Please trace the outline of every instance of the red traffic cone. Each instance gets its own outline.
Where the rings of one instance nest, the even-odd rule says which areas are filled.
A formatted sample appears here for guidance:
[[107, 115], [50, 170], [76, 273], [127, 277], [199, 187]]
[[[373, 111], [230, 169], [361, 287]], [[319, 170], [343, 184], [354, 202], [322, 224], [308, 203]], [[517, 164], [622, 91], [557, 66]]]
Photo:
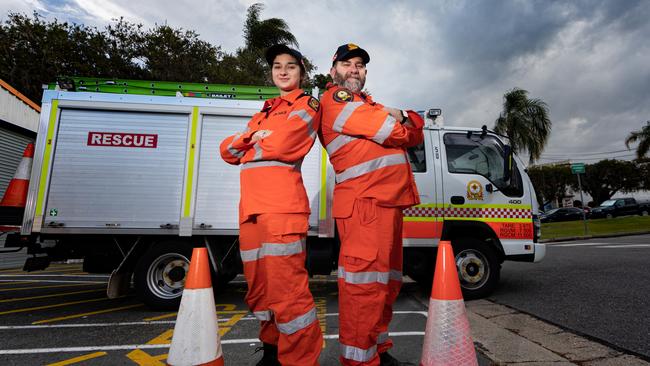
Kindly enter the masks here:
[[217, 322], [214, 297], [211, 283], [208, 253], [206, 248], [194, 248], [174, 330], [170, 349], [167, 360], [168, 365], [198, 365], [223, 366], [224, 362]]
[[451, 366], [478, 365], [459, 281], [451, 243], [447, 241], [440, 241], [438, 248], [432, 292], [429, 304], [428, 316], [420, 366], [447, 365]]
[[13, 178], [10, 182], [0, 203], [0, 206], [25, 207], [26, 203], [29, 184], [30, 175], [34, 153], [34, 147], [33, 143], [29, 143], [25, 149], [22, 159]]

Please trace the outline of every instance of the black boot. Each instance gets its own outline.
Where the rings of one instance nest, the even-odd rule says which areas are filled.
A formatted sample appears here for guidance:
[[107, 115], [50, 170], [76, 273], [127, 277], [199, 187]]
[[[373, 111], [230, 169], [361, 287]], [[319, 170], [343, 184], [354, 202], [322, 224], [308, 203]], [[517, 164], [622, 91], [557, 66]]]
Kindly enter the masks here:
[[380, 360], [380, 366], [415, 366], [415, 364], [407, 362], [401, 362], [396, 359], [387, 352], [384, 352], [379, 354]]
[[281, 366], [278, 360], [278, 350], [277, 346], [267, 343], [263, 343], [263, 347], [259, 348], [263, 350], [263, 356], [261, 360], [255, 366]]

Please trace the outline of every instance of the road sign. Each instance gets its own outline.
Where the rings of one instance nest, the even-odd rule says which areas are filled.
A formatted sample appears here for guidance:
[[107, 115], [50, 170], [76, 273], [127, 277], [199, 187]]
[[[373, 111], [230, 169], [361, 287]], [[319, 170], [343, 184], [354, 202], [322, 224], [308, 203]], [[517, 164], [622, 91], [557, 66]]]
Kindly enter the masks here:
[[585, 172], [585, 164], [583, 163], [575, 163], [570, 165], [573, 174], [584, 174]]

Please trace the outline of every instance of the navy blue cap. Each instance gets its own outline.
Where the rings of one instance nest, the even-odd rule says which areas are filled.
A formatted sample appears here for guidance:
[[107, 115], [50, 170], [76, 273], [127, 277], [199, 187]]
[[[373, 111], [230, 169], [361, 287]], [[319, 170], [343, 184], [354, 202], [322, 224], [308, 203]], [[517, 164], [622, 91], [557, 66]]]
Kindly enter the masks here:
[[267, 62], [269, 66], [272, 66], [275, 59], [277, 55], [284, 54], [288, 54], [295, 58], [296, 58], [301, 69], [305, 72], [305, 67], [302, 54], [298, 51], [287, 46], [283, 44], [277, 44], [268, 48], [265, 53], [265, 57]]
[[354, 57], [361, 57], [364, 63], [364, 64], [368, 64], [370, 60], [370, 56], [366, 51], [355, 44], [351, 43], [339, 46], [337, 50], [332, 59], [333, 65], [338, 61], [347, 60]]

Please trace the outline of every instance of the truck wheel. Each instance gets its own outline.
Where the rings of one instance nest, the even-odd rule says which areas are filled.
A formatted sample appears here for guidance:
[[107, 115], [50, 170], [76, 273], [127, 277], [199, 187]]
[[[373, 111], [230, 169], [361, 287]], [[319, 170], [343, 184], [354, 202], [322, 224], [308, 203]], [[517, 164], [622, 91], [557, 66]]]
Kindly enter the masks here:
[[408, 247], [404, 249], [403, 267], [405, 274], [418, 283], [429, 289], [432, 283], [435, 267], [437, 248], [429, 247]]
[[141, 257], [136, 266], [134, 274], [135, 285], [138, 296], [146, 305], [153, 309], [168, 310], [173, 310], [179, 307], [192, 250], [190, 245], [180, 242], [163, 242], [155, 244]]
[[470, 238], [462, 238], [451, 241], [455, 255], [455, 260], [458, 271], [462, 291], [465, 300], [477, 299], [485, 297], [492, 293], [498, 284], [500, 277], [500, 265], [495, 248], [482, 241]]
[[609, 213], [607, 214], [606, 215], [607, 220], [608, 219], [612, 219], [613, 217], [613, 215]]
[[649, 214], [649, 213], [647, 209], [643, 209], [641, 212], [641, 216], [648, 216]]

